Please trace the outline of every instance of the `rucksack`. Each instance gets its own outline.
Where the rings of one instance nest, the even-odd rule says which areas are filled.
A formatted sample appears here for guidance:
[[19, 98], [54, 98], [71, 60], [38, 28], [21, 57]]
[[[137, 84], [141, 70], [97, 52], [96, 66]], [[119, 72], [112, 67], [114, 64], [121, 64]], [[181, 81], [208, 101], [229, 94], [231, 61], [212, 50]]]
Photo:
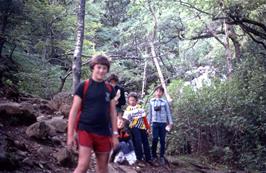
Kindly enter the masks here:
[[[83, 90], [82, 101], [79, 109], [77, 114], [77, 118], [75, 120], [75, 124], [74, 129], [75, 127], [75, 132], [77, 135], [78, 128], [78, 124], [80, 120], [81, 113], [83, 108], [82, 109], [83, 103], [83, 102], [88, 91], [90, 83], [90, 79], [86, 80], [85, 79]], [[113, 89], [111, 85], [109, 83], [105, 82], [105, 86], [110, 93], [111, 93]], [[78, 143], [77, 136], [76, 137], [76, 141], [78, 145]]]

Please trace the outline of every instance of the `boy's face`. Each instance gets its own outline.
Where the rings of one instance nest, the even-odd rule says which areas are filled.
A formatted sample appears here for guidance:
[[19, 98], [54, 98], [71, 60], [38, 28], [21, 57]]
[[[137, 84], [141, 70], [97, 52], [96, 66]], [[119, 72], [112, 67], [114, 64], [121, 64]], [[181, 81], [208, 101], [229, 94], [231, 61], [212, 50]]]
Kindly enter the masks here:
[[136, 98], [132, 97], [129, 97], [128, 100], [129, 105], [131, 106], [135, 106], [137, 103], [137, 102]]
[[122, 129], [124, 126], [124, 122], [120, 117], [119, 119], [118, 117], [117, 124], [118, 129]]
[[114, 80], [111, 80], [110, 83], [114, 88], [117, 84], [118, 83]]
[[158, 98], [161, 98], [164, 94], [164, 92], [163, 92], [159, 89], [158, 88], [155, 92], [155, 96]]
[[108, 67], [105, 65], [99, 64], [95, 64], [97, 65], [94, 65], [92, 73], [93, 78], [97, 80], [104, 80], [104, 78], [108, 72]]

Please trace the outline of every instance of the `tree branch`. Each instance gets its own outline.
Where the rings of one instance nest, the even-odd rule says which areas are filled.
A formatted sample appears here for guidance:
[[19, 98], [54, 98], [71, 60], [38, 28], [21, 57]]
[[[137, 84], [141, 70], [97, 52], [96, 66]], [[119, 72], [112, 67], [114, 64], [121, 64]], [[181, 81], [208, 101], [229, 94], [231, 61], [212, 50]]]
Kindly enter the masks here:
[[180, 4], [187, 7], [191, 8], [201, 13], [203, 13], [207, 15], [211, 15], [212, 17], [212, 14], [208, 12], [202, 10], [196, 7], [189, 3], [185, 2], [181, 0], [179, 0]]

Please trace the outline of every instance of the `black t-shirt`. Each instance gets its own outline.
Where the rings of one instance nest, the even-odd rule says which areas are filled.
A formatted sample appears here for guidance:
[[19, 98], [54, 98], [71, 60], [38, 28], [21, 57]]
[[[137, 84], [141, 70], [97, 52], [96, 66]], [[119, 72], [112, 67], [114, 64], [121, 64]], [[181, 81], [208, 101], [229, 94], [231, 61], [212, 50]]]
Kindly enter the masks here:
[[[80, 119], [78, 125], [78, 129], [81, 130], [85, 130], [91, 133], [93, 133], [106, 136], [110, 136], [111, 134], [111, 128], [110, 107], [110, 102], [115, 96], [115, 92], [113, 87], [111, 93], [108, 89], [105, 83], [106, 82], [97, 82], [91, 79], [90, 78], [88, 89], [86, 94], [84, 98], [84, 100], [82, 100], [82, 113], [81, 111]], [[83, 91], [85, 82], [82, 82], [79, 86], [75, 94], [76, 95], [83, 99]]]

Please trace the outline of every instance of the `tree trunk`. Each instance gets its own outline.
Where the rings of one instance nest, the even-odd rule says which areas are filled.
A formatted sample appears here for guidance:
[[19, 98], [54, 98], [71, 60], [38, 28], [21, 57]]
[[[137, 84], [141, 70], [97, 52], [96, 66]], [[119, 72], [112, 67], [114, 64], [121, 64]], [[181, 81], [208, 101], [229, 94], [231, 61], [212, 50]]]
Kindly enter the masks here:
[[156, 54], [155, 48], [154, 46], [154, 42], [156, 38], [157, 28], [158, 20], [157, 22], [157, 17], [153, 8], [151, 5], [151, 1], [149, 1], [149, 9], [152, 15], [154, 24], [153, 28], [153, 32], [151, 33], [150, 34], [150, 39], [149, 43], [151, 50], [152, 57], [158, 73], [161, 84], [165, 91], [165, 95], [167, 99], [168, 102], [171, 102], [172, 100], [169, 94], [168, 93], [166, 85], [163, 74], [160, 67], [157, 55]]
[[230, 47], [229, 35], [228, 26], [225, 21], [224, 19], [224, 27], [226, 40], [225, 43], [226, 54], [227, 64], [227, 76], [230, 77], [233, 70], [232, 59], [232, 53]]
[[143, 72], [144, 70], [143, 74], [142, 87], [141, 98], [143, 98], [145, 94], [145, 90], [147, 78], [147, 64], [148, 64], [146, 55], [142, 56], [144, 57], [144, 62], [145, 60], [144, 64], [144, 68]]
[[76, 41], [75, 46], [73, 59], [72, 63], [73, 79], [72, 92], [74, 93], [76, 90], [80, 82], [81, 74], [81, 68], [82, 62], [81, 58], [82, 52], [83, 43], [84, 35], [84, 27], [85, 9], [85, 0], [79, 0], [78, 10], [77, 15], [77, 28]]
[[[225, 35], [225, 45], [224, 43], [226, 53], [227, 67], [227, 75], [230, 79], [231, 74], [233, 70], [232, 59], [232, 53], [230, 47], [229, 32], [230, 32], [229, 29], [230, 26], [226, 23], [226, 19], [224, 19], [223, 22], [224, 29]], [[225, 9], [225, 4], [224, 0], [221, 0], [221, 7], [224, 12]]]
[[231, 31], [229, 35], [230, 38], [233, 43], [235, 50], [235, 57], [238, 63], [240, 62], [241, 54], [241, 48], [240, 48], [241, 46], [237, 38], [237, 36], [234, 28], [232, 25], [231, 30]]
[[150, 44], [152, 57], [158, 73], [161, 84], [165, 91], [165, 95], [168, 101], [169, 102], [173, 101], [172, 100], [169, 94], [168, 93], [166, 86], [166, 85], [163, 74], [160, 67], [158, 59], [156, 55], [155, 48], [154, 49], [154, 45], [151, 41]]
[[3, 14], [2, 19], [2, 25], [0, 35], [0, 56], [2, 55], [2, 51], [6, 40], [4, 35], [8, 21], [8, 16], [7, 14]]

